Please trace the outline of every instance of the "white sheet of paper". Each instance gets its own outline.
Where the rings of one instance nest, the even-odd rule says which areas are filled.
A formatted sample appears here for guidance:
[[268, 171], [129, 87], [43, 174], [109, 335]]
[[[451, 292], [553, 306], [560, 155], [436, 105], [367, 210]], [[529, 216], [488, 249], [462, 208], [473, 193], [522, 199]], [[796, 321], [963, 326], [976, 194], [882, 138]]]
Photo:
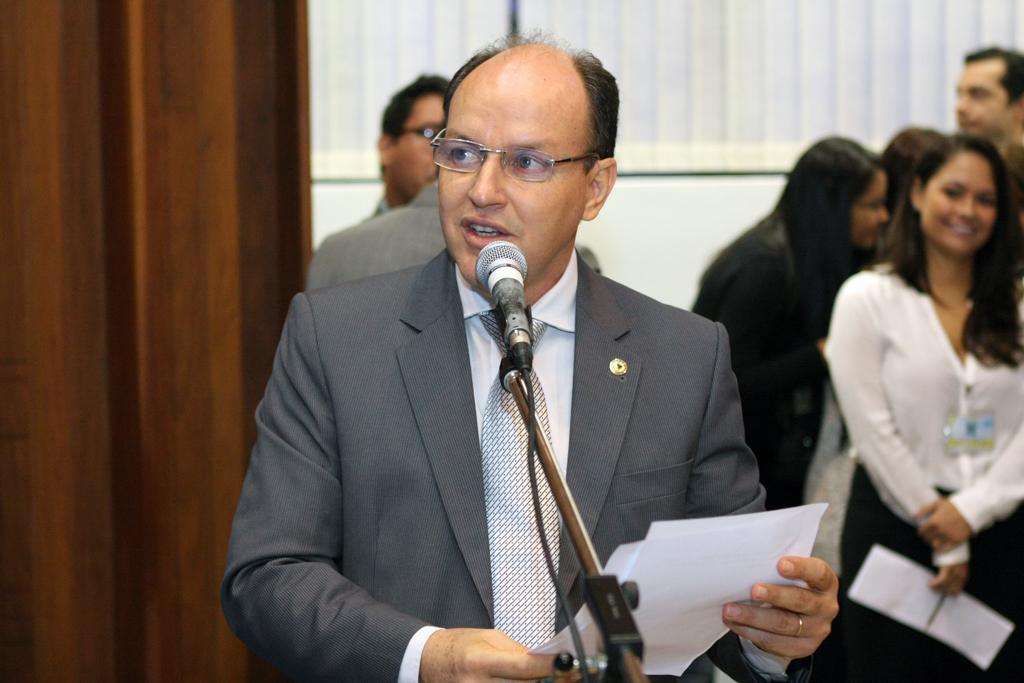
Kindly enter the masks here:
[[987, 669], [1015, 627], [1013, 623], [966, 592], [946, 598], [929, 626], [927, 622], [941, 599], [941, 594], [927, 586], [927, 582], [936, 575], [933, 571], [883, 546], [874, 544], [851, 586], [848, 594], [851, 599], [938, 640], [958, 651], [983, 670]]
[[[619, 546], [605, 566], [605, 574], [615, 574], [620, 582], [631, 580], [638, 583], [640, 601], [634, 617], [644, 642], [644, 671], [649, 674], [679, 674], [727, 631], [721, 619], [722, 606], [727, 602], [749, 600], [751, 587], [757, 582], [792, 583], [778, 575], [775, 563], [784, 555], [806, 556], [810, 553], [826, 504], [819, 503], [781, 510], [724, 517], [655, 522], [643, 541]], [[588, 653], [596, 652], [599, 635], [585, 606], [575, 618]], [[552, 654], [564, 651], [575, 652], [568, 630], [564, 629], [547, 644], [534, 649], [535, 653]]]

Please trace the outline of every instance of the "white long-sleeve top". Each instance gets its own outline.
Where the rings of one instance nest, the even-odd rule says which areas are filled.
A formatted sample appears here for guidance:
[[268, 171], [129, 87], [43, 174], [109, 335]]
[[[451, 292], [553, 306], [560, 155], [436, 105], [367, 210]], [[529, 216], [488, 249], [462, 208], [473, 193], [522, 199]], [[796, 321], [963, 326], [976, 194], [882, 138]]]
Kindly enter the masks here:
[[[898, 275], [882, 271], [866, 271], [849, 278], [837, 295], [825, 352], [836, 394], [856, 452], [884, 502], [899, 516], [912, 523], [915, 512], [938, 497], [937, 487], [955, 492], [949, 498], [976, 533], [1013, 513], [1024, 499], [1024, 367], [985, 366], [969, 353], [961, 363], [942, 327], [930, 296], [911, 288]], [[950, 419], [961, 415], [994, 418], [994, 448], [974, 454], [949, 454], [944, 431]], [[936, 565], [967, 559], [966, 546], [936, 557]], [[1024, 303], [1020, 305], [1019, 314], [1024, 320]]]

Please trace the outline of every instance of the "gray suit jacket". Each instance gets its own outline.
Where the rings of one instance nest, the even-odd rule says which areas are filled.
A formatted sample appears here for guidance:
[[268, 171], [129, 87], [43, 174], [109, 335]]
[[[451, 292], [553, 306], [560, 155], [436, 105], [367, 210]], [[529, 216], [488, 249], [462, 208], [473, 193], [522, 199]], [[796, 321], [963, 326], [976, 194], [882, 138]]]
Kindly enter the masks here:
[[424, 264], [445, 247], [438, 214], [438, 187], [432, 184], [424, 188], [410, 204], [377, 214], [357, 225], [340, 231], [326, 238], [314, 254], [307, 277], [307, 291], [379, 274], [386, 273]]
[[[488, 627], [492, 625], [492, 598], [481, 464], [464, 323], [451, 260], [443, 252], [425, 266], [295, 296], [264, 398], [257, 411], [258, 434], [232, 530], [222, 601], [229, 623], [243, 641], [288, 674], [300, 680], [394, 681], [408, 640], [421, 625]], [[596, 274], [580, 264], [568, 481], [602, 560], [619, 544], [643, 538], [653, 520], [761, 511], [764, 497], [754, 458], [744, 443], [739, 400], [724, 328], [692, 314], [665, 306]], [[753, 680], [739, 656], [737, 639], [729, 634], [712, 649], [713, 659], [736, 679]], [[577, 583], [578, 566], [565, 539], [559, 581], [569, 590]], [[630, 370], [620, 378], [608, 371], [611, 359], [624, 358]]]

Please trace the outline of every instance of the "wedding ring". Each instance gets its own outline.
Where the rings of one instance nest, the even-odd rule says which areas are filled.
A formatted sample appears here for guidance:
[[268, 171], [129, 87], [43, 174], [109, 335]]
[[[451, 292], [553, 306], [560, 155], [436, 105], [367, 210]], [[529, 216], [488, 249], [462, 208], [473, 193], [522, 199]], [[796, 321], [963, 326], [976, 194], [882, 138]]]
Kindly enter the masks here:
[[798, 629], [794, 637], [798, 638], [801, 636], [804, 626], [804, 621], [802, 616], [798, 615]]

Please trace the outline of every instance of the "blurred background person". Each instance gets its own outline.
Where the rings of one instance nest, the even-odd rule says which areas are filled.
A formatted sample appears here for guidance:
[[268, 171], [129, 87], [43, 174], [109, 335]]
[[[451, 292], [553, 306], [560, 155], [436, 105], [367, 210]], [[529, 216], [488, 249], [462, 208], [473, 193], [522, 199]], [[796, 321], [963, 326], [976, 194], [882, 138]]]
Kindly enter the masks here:
[[357, 225], [329, 235], [315, 251], [307, 274], [306, 289], [311, 290], [424, 264], [445, 248], [438, 212], [438, 189], [434, 183], [424, 187], [410, 204], [376, 214]]
[[887, 176], [888, 186], [886, 205], [890, 215], [894, 215], [901, 195], [911, 184], [913, 170], [922, 153], [928, 148], [941, 142], [946, 137], [935, 129], [919, 127], [909, 127], [901, 130], [893, 136], [881, 154], [881, 162]]
[[1001, 150], [1014, 143], [1020, 144], [1024, 135], [1024, 56], [1018, 51], [997, 47], [989, 47], [966, 54], [964, 67], [956, 87], [956, 118], [960, 132], [986, 138]]
[[[827, 368], [821, 352], [835, 295], [844, 280], [871, 260], [879, 233], [890, 219], [886, 203], [888, 182], [879, 157], [852, 140], [832, 136], [815, 143], [797, 160], [773, 212], [723, 250], [704, 274], [693, 311], [723, 323], [728, 330], [734, 370], [739, 382], [746, 438], [757, 458], [770, 510], [802, 504], [810, 463], [836, 460], [842, 440], [842, 426], [827, 380]], [[815, 676], [837, 683], [842, 681], [845, 668], [841, 634], [844, 627], [841, 613], [815, 656]], [[837, 567], [840, 518], [834, 513], [822, 520], [822, 534], [833, 528], [832, 541], [816, 544], [815, 554]]]
[[383, 113], [381, 131], [377, 146], [379, 154], [384, 193], [375, 213], [381, 213], [389, 209], [409, 204], [424, 187], [437, 181], [430, 143], [444, 125], [443, 98], [448, 86], [448, 79], [438, 75], [422, 75], [394, 95]]
[[[1004, 159], [1008, 176], [1011, 197], [1020, 217], [1024, 219], [1024, 147], [1020, 144], [1012, 144], [1005, 150]], [[1024, 227], [1024, 220], [1020, 221]]]
[[[915, 170], [913, 184], [897, 212], [884, 247], [884, 264], [850, 278], [838, 295], [826, 351], [835, 390], [860, 463], [853, 483], [842, 540], [843, 572], [853, 577], [873, 544], [879, 543], [938, 571], [930, 586], [941, 593], [956, 594], [964, 588], [1018, 625], [1024, 618], [1024, 589], [1017, 560], [1024, 552], [1024, 515], [1019, 508], [1024, 494], [1024, 385], [1021, 284], [1014, 272], [1021, 236], [1001, 157], [993, 145], [978, 137], [956, 136], [925, 152]], [[1024, 640], [1018, 627], [986, 673], [944, 644], [844, 598], [848, 675], [850, 681], [876, 680], [882, 670], [887, 680], [916, 681], [1017, 680], [1024, 665]]]
[[[1009, 145], [1004, 154], [1012, 199], [1016, 208], [1022, 229], [1024, 231], [1024, 146], [1019, 144]], [[1022, 240], [1022, 253], [1018, 255], [1018, 262], [1017, 273], [1018, 277], [1024, 278], [1024, 240]]]
[[444, 125], [443, 99], [449, 80], [439, 75], [422, 75], [393, 95], [382, 116], [382, 128], [378, 143], [384, 194], [373, 215], [358, 224], [328, 235], [316, 250], [306, 278], [306, 290], [314, 289], [423, 264], [444, 248], [438, 213], [437, 172], [430, 143]]
[[887, 181], [878, 157], [850, 139], [831, 137], [815, 143], [797, 160], [774, 211], [724, 249], [704, 273], [693, 311], [724, 324], [729, 334], [733, 366], [739, 383], [747, 441], [757, 457], [770, 510], [802, 504], [804, 477], [818, 438], [826, 367], [821, 351], [835, 295], [843, 281], [860, 268], [872, 255], [877, 236], [890, 217], [885, 205]]

